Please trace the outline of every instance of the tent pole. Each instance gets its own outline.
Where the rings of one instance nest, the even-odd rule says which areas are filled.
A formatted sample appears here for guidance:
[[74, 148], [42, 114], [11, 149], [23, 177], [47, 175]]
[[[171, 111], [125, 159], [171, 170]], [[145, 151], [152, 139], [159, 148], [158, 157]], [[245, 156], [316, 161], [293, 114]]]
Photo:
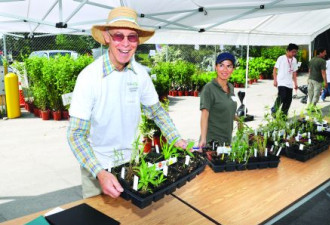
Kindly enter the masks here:
[[6, 36], [7, 35], [3, 34], [3, 44], [4, 48], [3, 46], [3, 52], [5, 59], [7, 59], [7, 55], [6, 42]]
[[247, 99], [247, 93], [248, 77], [249, 61], [249, 50], [250, 46], [249, 42], [250, 38], [250, 33], [248, 36], [247, 54], [246, 57], [246, 75], [245, 90], [245, 99], [243, 101], [243, 105], [245, 101], [245, 105], [244, 114], [246, 117], [247, 113], [247, 103], [246, 105]]
[[310, 42], [308, 46], [309, 50], [309, 62], [311, 59], [312, 53], [311, 42]]
[[166, 62], [168, 62], [168, 51], [169, 45], [167, 43], [166, 54]]

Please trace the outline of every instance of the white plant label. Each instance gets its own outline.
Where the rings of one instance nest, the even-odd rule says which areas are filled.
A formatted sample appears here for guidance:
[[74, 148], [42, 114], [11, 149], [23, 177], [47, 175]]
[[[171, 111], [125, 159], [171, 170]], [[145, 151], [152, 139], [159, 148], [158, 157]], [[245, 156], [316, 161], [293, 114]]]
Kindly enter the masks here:
[[258, 133], [257, 129], [256, 128], [254, 131], [255, 135], [256, 137]]
[[190, 156], [188, 155], [186, 155], [185, 158], [185, 165], [189, 165], [190, 160]]
[[295, 129], [292, 129], [291, 132], [291, 136], [295, 134]]
[[226, 146], [222, 147], [220, 146], [218, 147], [217, 148], [217, 155], [222, 154], [230, 154], [231, 150], [231, 148]]
[[321, 126], [317, 126], [317, 131], [319, 132], [323, 131], [323, 127]]
[[125, 179], [125, 167], [122, 167], [121, 170], [121, 178], [124, 179]]
[[265, 157], [269, 156], [268, 155], [268, 150], [269, 149], [265, 148]]
[[257, 157], [257, 149], [254, 149], [254, 157]]
[[308, 139], [310, 139], [310, 132], [308, 132]]
[[212, 150], [215, 150], [215, 142], [213, 142], [212, 145]]
[[133, 185], [133, 190], [138, 191], [138, 187], [139, 177], [135, 175], [134, 174]]
[[155, 145], [156, 154], [157, 152], [159, 155], [159, 149], [158, 145]]
[[275, 145], [272, 145], [270, 151], [271, 152], [273, 152], [274, 146]]
[[167, 176], [168, 172], [168, 166], [165, 165], [163, 168], [163, 175], [166, 176]]
[[72, 91], [71, 93], [63, 94], [62, 96], [62, 100], [63, 106], [70, 105], [71, 103], [72, 95]]
[[299, 145], [299, 150], [303, 150], [304, 149], [304, 145], [302, 144]]
[[157, 75], [156, 74], [152, 74], [151, 77], [151, 79], [156, 81], [157, 79]]
[[295, 138], [296, 142], [299, 142], [299, 136], [296, 136]]
[[170, 158], [168, 161], [168, 165], [171, 165], [177, 162], [177, 157], [172, 157], [174, 158]]
[[276, 145], [274, 146], [278, 146], [278, 142], [276, 140], [274, 144]]
[[276, 155], [276, 156], [280, 156], [279, 155], [282, 149], [282, 147], [280, 147]]
[[139, 156], [137, 155], [135, 159], [135, 163], [138, 164], [139, 162]]
[[310, 144], [312, 143], [310, 137], [308, 140], [309, 145]]
[[287, 143], [286, 141], [286, 146], [289, 147], [290, 146], [288, 141]]

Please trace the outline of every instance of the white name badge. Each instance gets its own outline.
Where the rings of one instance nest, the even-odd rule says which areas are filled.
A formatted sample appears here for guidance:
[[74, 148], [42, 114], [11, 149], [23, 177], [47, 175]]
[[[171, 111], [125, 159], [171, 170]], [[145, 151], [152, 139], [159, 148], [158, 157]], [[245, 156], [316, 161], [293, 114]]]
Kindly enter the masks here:
[[238, 101], [237, 97], [235, 96], [231, 96], [232, 100], [236, 102]]

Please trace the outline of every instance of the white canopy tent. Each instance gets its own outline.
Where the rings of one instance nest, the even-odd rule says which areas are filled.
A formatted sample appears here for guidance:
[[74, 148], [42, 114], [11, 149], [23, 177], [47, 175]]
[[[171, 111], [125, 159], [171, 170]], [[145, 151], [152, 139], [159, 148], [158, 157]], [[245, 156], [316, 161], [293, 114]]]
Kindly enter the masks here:
[[182, 0], [178, 1], [162, 0], [145, 0], [141, 1], [133, 0], [13, 0], [0, 0], [0, 33], [7, 34], [15, 32], [30, 32], [30, 36], [38, 37], [41, 32], [45, 35], [63, 33], [88, 34], [92, 25], [106, 23], [107, 15], [112, 8], [120, 6], [128, 6], [133, 8], [139, 13], [139, 22], [142, 26], [157, 29], [156, 35], [147, 43], [178, 44], [216, 44], [239, 45], [286, 45], [291, 42], [298, 44], [309, 44], [317, 35], [330, 28], [330, 0], [235, 0], [231, 1], [223, 0]]

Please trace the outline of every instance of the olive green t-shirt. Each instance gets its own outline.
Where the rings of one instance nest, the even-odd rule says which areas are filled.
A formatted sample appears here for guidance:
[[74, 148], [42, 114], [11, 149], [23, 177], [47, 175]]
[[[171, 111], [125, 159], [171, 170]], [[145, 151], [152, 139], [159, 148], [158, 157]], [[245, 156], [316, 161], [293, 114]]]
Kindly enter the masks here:
[[323, 79], [322, 75], [321, 70], [326, 70], [326, 61], [322, 58], [318, 57], [314, 57], [310, 60], [309, 65], [310, 72], [309, 79], [314, 80], [318, 82], [323, 82]]
[[200, 100], [200, 110], [205, 109], [209, 110], [208, 127], [206, 141], [209, 142], [213, 140], [218, 140], [221, 144], [225, 142], [227, 144], [231, 143], [233, 127], [233, 122], [235, 115], [237, 107], [237, 98], [234, 94], [234, 88], [232, 84], [228, 83], [228, 86], [230, 91], [229, 95], [225, 92], [215, 79], [205, 85], [201, 93]]

